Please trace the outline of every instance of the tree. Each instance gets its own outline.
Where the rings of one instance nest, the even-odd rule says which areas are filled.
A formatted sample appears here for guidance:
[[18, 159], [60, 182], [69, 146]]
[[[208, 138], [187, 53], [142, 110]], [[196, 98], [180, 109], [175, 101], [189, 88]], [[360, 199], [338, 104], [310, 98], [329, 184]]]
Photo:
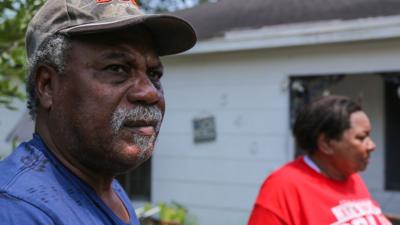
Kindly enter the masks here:
[[[35, 13], [46, 0], [0, 0], [0, 107], [5, 107], [10, 109], [14, 109], [12, 103], [16, 98], [21, 100], [25, 98], [24, 92], [19, 88], [21, 83], [25, 82], [26, 64], [25, 41], [25, 31], [30, 20]], [[172, 11], [193, 6], [200, 3], [206, 2], [208, 0], [137, 0], [138, 4], [144, 11], [153, 12], [159, 12]]]
[[24, 99], [24, 92], [19, 89], [19, 84], [25, 80], [25, 46], [24, 41], [25, 31], [28, 23], [33, 14], [45, 0], [0, 0], [0, 26], [0, 106], [4, 106], [10, 109], [13, 109], [12, 102], [15, 99]]

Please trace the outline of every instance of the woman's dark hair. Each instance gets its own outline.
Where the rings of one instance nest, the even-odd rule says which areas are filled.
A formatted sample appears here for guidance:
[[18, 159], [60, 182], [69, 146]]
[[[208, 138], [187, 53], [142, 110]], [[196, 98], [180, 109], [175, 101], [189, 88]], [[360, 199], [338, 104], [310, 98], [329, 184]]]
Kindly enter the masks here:
[[350, 117], [352, 113], [363, 110], [359, 104], [344, 96], [325, 96], [317, 99], [304, 107], [299, 113], [295, 121], [293, 129], [293, 134], [296, 140], [297, 145], [303, 150], [308, 153], [311, 154], [317, 150], [317, 141], [320, 134], [324, 134], [328, 138], [338, 140], [342, 137], [343, 132], [350, 127]]

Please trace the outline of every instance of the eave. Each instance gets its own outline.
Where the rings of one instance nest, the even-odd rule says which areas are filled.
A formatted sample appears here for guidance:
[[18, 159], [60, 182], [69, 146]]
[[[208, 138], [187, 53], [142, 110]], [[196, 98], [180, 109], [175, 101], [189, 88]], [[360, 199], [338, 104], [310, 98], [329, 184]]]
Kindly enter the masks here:
[[180, 55], [187, 55], [213, 53], [250, 50], [257, 49], [263, 49], [284, 47], [313, 45], [361, 41], [394, 38], [400, 37], [400, 16], [391, 16], [389, 17], [384, 17], [368, 18], [352, 20], [336, 20], [305, 23], [289, 24], [265, 27], [257, 29], [249, 29], [225, 32], [223, 36], [199, 41], [192, 49]]

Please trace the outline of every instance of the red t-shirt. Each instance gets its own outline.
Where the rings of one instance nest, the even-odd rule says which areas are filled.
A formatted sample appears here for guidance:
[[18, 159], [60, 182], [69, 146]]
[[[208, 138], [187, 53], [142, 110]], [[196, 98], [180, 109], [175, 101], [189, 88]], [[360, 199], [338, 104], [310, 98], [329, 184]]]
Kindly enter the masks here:
[[364, 183], [358, 174], [354, 174], [345, 181], [336, 181], [328, 178], [309, 167], [304, 161], [303, 157], [299, 157], [271, 174], [264, 183], [261, 188], [249, 220], [248, 225], [389, 225], [391, 224], [382, 213], [380, 208], [376, 202], [372, 199]]

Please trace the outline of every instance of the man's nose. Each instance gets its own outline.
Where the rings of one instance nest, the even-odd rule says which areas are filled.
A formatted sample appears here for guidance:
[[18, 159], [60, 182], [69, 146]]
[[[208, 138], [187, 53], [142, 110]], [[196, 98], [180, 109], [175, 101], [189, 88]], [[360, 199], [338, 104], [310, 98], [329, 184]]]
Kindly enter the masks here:
[[129, 102], [135, 103], [139, 103], [151, 105], [155, 104], [161, 100], [163, 98], [161, 89], [157, 89], [147, 76], [144, 75], [137, 78], [134, 83], [129, 89], [127, 94], [127, 98]]

